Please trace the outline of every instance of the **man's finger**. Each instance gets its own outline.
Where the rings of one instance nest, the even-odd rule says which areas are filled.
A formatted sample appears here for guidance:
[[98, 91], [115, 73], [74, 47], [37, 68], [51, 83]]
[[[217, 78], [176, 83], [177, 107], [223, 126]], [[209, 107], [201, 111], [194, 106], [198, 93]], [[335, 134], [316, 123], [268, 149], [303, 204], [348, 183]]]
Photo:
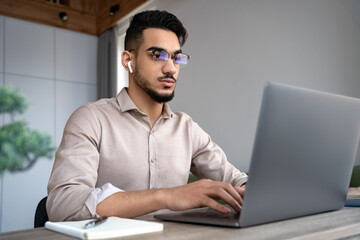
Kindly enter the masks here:
[[245, 193], [245, 185], [240, 187], [236, 186], [233, 188], [239, 193], [242, 198], [244, 197]]
[[212, 209], [213, 209], [222, 213], [229, 213], [232, 211], [229, 208], [224, 205], [221, 204], [215, 201], [215, 200], [211, 198], [207, 198], [203, 201], [203, 205], [211, 208]]
[[241, 211], [241, 209], [242, 199], [240, 195], [230, 184], [221, 182], [217, 182], [217, 183], [212, 186], [212, 187], [207, 190], [209, 191], [205, 194], [212, 198], [225, 200], [224, 201], [227, 203], [233, 208], [237, 211]]
[[[224, 189], [224, 190], [219, 193], [220, 198], [230, 205], [233, 208], [237, 211], [241, 211], [241, 206], [242, 200], [238, 193], [234, 190], [233, 190], [237, 196], [236, 197], [236, 198]], [[239, 201], [240, 198], [240, 203]]]

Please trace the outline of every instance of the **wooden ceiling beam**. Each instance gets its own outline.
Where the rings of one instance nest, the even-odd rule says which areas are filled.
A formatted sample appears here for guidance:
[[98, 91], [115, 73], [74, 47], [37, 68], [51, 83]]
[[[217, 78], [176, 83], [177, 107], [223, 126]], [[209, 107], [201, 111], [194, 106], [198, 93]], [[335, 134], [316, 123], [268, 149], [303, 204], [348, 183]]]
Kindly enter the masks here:
[[[72, 9], [87, 13], [93, 15], [97, 15], [98, 9], [98, 5], [103, 1], [101, 0], [67, 0], [67, 3], [68, 7], [72, 8]], [[54, 2], [56, 1], [54, 0], [53, 0]]]
[[[97, 34], [96, 23], [96, 15], [92, 15], [74, 10], [68, 7], [49, 2], [34, 0], [29, 1], [27, 0], [0, 0], [0, 14], [8, 16], [25, 20], [58, 27], [81, 32], [90, 34], [95, 35]], [[59, 15], [60, 12], [66, 12], [68, 19], [65, 21], [60, 18]]]
[[[118, 21], [120, 20], [132, 11], [143, 4], [149, 0], [130, 0], [132, 1], [124, 0], [105, 0], [107, 1], [103, 1], [99, 9], [97, 16], [97, 30], [98, 35], [99, 35], [111, 27], [115, 26]], [[110, 10], [111, 6], [116, 6], [114, 5], [119, 5], [119, 10], [115, 12], [114, 16], [110, 16]]]
[[[99, 35], [114, 25], [125, 16], [148, 0], [95, 0], [69, 0], [67, 5], [59, 4], [43, 0], [0, 0], [0, 14], [3, 15], [39, 23], [89, 34], [94, 35]], [[110, 14], [110, 7], [118, 4], [119, 8], [112, 17]], [[66, 12], [68, 19], [65, 21], [59, 17], [59, 12]]]

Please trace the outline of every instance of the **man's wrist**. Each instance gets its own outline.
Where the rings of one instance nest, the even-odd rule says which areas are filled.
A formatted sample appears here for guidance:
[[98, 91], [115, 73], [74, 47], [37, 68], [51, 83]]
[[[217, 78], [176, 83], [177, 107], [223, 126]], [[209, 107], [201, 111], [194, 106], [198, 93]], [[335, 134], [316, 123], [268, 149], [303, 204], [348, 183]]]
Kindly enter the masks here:
[[169, 209], [169, 203], [171, 195], [171, 192], [170, 194], [169, 189], [164, 188], [162, 189], [156, 189], [155, 192], [155, 200], [158, 205], [158, 209]]

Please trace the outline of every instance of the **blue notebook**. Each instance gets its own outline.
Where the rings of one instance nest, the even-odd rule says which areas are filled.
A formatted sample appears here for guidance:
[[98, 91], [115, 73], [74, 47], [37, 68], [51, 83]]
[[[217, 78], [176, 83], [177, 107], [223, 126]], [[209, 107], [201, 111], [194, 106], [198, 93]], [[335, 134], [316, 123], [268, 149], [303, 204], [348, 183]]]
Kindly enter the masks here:
[[360, 207], [360, 199], [347, 199], [345, 203], [345, 206], [348, 207]]
[[347, 198], [345, 204], [346, 207], [360, 207], [360, 193], [359, 188], [354, 188], [350, 187], [348, 193]]

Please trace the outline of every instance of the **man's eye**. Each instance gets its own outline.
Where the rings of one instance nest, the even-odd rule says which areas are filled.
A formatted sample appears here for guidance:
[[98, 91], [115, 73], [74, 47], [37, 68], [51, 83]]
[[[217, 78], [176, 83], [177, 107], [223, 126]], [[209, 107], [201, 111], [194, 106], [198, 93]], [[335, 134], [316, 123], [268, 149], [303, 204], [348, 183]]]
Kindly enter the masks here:
[[175, 61], [177, 64], [181, 64], [186, 65], [188, 61], [188, 57], [186, 55], [182, 54], [177, 54], [175, 57]]
[[159, 59], [160, 57], [160, 51], [153, 51], [153, 53], [152, 53], [154, 57], [154, 58]]
[[154, 58], [160, 60], [168, 60], [168, 53], [165, 51], [154, 51], [153, 54]]
[[182, 60], [183, 56], [181, 54], [177, 54], [176, 56], [175, 54], [175, 61], [177, 62]]

